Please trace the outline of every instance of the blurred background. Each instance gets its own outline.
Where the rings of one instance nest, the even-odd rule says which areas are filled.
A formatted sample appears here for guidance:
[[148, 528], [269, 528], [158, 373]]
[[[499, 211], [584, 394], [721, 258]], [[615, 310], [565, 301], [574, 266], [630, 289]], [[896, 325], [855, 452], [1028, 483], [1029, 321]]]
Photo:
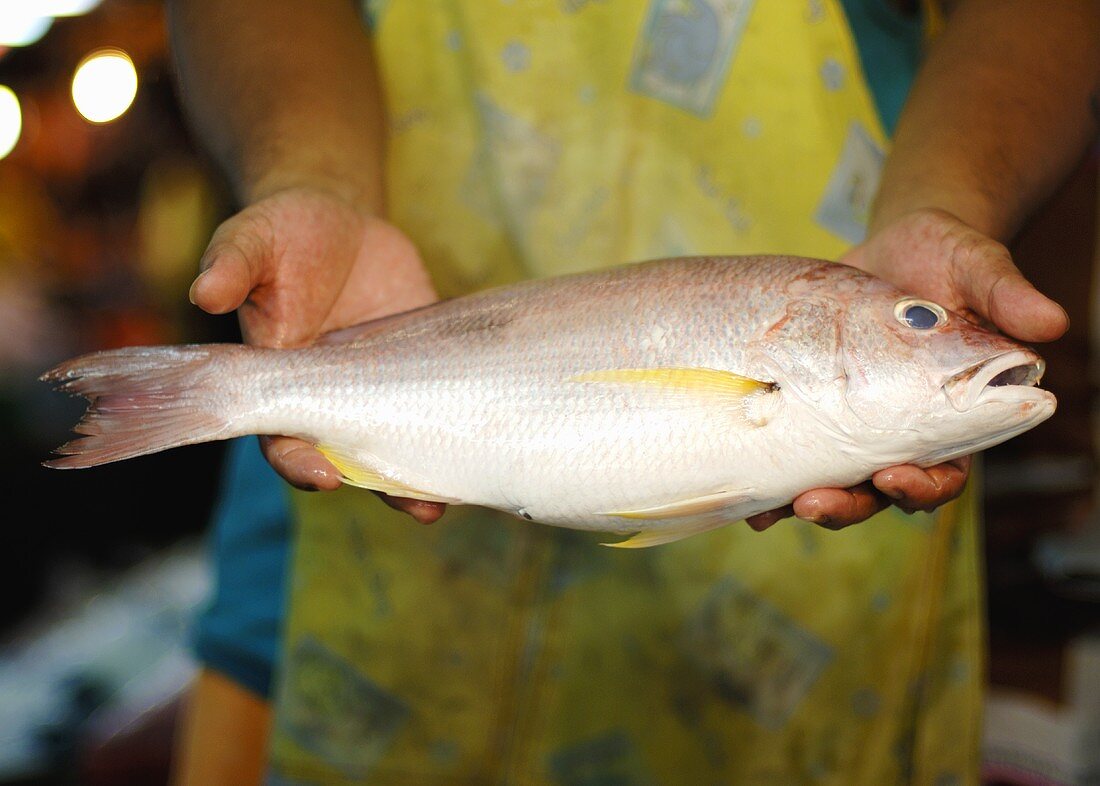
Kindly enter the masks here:
[[83, 405], [50, 392], [35, 378], [51, 365], [73, 354], [125, 345], [238, 339], [235, 319], [203, 316], [187, 301], [187, 291], [205, 242], [228, 208], [226, 192], [187, 134], [172, 87], [161, 3], [150, 0], [4, 0], [0, 4], [0, 446], [0, 477], [6, 494], [0, 538], [0, 783], [163, 782], [171, 717], [153, 728], [159, 738], [122, 752], [115, 764], [108, 741], [163, 704], [190, 678], [186, 628], [209, 583], [200, 548], [223, 452], [220, 443], [146, 458], [93, 473], [52, 472], [38, 465], [64, 437]]
[[[202, 315], [187, 302], [187, 291], [205, 242], [231, 206], [227, 190], [189, 135], [174, 91], [161, 3], [156, 0], [0, 0], [0, 446], [0, 475], [5, 491], [0, 546], [0, 784], [165, 783], [179, 695], [193, 672], [187, 641], [189, 622], [210, 587], [202, 545], [222, 455], [221, 445], [202, 445], [80, 473], [45, 470], [38, 463], [65, 439], [83, 404], [49, 392], [36, 378], [43, 370], [74, 354], [124, 345], [239, 340], [235, 320]], [[986, 455], [986, 538], [991, 690], [987, 708], [986, 779], [991, 783], [1100, 783], [1100, 508], [1097, 503], [1095, 347], [1100, 346], [1100, 324], [1093, 316], [1097, 238], [1097, 157], [1095, 151], [1013, 246], [1028, 277], [1068, 308], [1074, 324], [1068, 337], [1042, 351], [1048, 362], [1047, 385], [1060, 397], [1059, 413], [1050, 422]]]

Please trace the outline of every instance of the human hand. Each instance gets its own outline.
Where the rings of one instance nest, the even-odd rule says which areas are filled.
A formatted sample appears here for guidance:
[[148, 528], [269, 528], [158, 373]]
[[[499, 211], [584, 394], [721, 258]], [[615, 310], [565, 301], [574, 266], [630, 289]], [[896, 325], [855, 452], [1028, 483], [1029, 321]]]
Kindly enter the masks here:
[[[973, 321], [989, 325], [1020, 341], [1037, 342], [1057, 340], [1068, 328], [1068, 315], [1058, 304], [1038, 292], [1019, 272], [1005, 247], [945, 211], [923, 209], [909, 213], [881, 229], [839, 260], [885, 279], [908, 292], [933, 301]], [[834, 530], [865, 520], [891, 503], [908, 512], [931, 510], [961, 495], [969, 473], [970, 457], [964, 457], [924, 469], [911, 465], [894, 466], [875, 473], [869, 481], [848, 489], [815, 489], [802, 494], [790, 505], [748, 518], [749, 526], [759, 531], [792, 514]]]
[[[200, 262], [201, 272], [192, 285], [189, 297], [194, 304], [213, 315], [237, 310], [245, 342], [268, 347], [293, 347], [309, 344], [323, 333], [431, 303], [438, 299], [414, 245], [395, 227], [344, 198], [324, 189], [296, 187], [280, 190], [253, 203], [217, 228]], [[306, 490], [335, 489], [341, 485], [340, 473], [310, 443], [284, 436], [261, 437], [264, 454], [273, 467], [292, 485]], [[436, 503], [380, 495], [388, 504], [427, 524], [440, 518], [446, 506]]]

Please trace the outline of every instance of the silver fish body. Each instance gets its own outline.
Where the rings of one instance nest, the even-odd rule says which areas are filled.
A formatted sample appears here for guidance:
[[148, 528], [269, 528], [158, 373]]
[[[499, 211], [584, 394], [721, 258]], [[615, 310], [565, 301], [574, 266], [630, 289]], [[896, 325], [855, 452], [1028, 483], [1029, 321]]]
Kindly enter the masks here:
[[[928, 465], [990, 446], [1032, 427], [1054, 413], [1054, 396], [1036, 387], [1044, 365], [1034, 352], [852, 268], [817, 260], [783, 257], [670, 259], [489, 290], [359, 326], [306, 349], [275, 350], [223, 345], [122, 350], [78, 358], [45, 376], [93, 402], [77, 431], [87, 435], [63, 447], [54, 467], [88, 466], [188, 443], [255, 433], [295, 435], [320, 446], [351, 483], [400, 495], [501, 509], [534, 521], [573, 528], [641, 534], [630, 543], [647, 546], [708, 529], [787, 503], [807, 488], [853, 486], [879, 469], [906, 462]], [[162, 424], [136, 430], [126, 423], [159, 410]]]

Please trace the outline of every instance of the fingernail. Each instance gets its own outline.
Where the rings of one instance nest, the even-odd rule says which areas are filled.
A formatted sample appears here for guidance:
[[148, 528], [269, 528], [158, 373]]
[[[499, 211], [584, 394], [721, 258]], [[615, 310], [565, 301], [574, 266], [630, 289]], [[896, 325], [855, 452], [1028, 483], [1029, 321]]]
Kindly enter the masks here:
[[189, 300], [193, 305], [197, 305], [195, 299], [196, 290], [199, 284], [209, 271], [209, 268], [205, 269], [194, 280], [189, 289], [188, 296]]
[[898, 489], [878, 489], [885, 495], [894, 500], [902, 500], [905, 496], [904, 492]]
[[1069, 314], [1067, 310], [1055, 301], [1055, 303], [1058, 307], [1062, 313], [1065, 321], [1067, 332], [1071, 324], [1071, 319]]
[[822, 514], [818, 514], [813, 516], [804, 518], [803, 520], [822, 526], [829, 524], [832, 520], [829, 516]]

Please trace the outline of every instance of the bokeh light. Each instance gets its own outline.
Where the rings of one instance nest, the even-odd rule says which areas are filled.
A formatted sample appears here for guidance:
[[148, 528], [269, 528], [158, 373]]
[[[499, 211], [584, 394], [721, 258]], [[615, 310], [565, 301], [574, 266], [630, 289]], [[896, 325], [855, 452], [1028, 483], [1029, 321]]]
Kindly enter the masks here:
[[28, 46], [40, 40], [53, 24], [53, 17], [38, 8], [36, 4], [14, 0], [3, 0], [0, 4], [0, 46]]
[[94, 123], [105, 123], [116, 119], [126, 112], [136, 96], [138, 81], [136, 70], [130, 57], [123, 51], [116, 49], [103, 49], [90, 53], [78, 67], [72, 80], [72, 98], [80, 114], [87, 120]]
[[34, 6], [40, 14], [53, 16], [76, 16], [89, 12], [99, 6], [102, 0], [35, 0], [28, 5]]
[[0, 85], [0, 159], [5, 158], [12, 150], [18, 142], [22, 128], [22, 115], [18, 98], [10, 88]]

